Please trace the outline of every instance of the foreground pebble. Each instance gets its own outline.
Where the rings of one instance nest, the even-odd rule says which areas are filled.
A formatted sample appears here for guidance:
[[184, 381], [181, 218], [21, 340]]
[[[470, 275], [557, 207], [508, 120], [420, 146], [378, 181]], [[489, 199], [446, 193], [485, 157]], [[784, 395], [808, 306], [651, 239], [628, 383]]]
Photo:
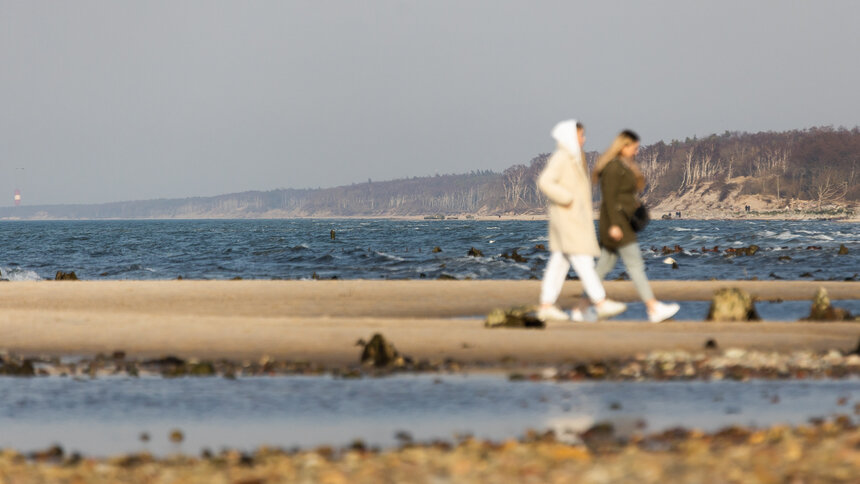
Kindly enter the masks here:
[[614, 436], [611, 426], [599, 425], [581, 435], [581, 440], [573, 445], [557, 441], [553, 434], [532, 433], [521, 441], [489, 442], [467, 438], [457, 443], [408, 444], [398, 449], [381, 452], [367, 449], [360, 441], [341, 451], [328, 448], [294, 452], [264, 448], [248, 455], [231, 449], [217, 454], [205, 452], [199, 458], [179, 455], [157, 460], [145, 453], [102, 459], [67, 456], [56, 450], [26, 456], [8, 449], [0, 453], [0, 483], [49, 482], [85, 483], [285, 483], [289, 482], [360, 483], [598, 483], [726, 482], [765, 483], [852, 482], [860, 473], [860, 430], [847, 415], [794, 428], [782, 426], [760, 429], [733, 427], [709, 434], [687, 429], [675, 429], [656, 434], [619, 439]]

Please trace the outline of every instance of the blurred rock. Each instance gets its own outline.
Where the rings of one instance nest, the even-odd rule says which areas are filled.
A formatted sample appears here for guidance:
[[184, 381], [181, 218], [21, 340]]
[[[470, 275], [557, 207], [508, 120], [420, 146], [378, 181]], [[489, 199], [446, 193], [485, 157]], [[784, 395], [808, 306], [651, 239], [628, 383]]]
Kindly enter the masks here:
[[851, 313], [844, 309], [832, 306], [827, 291], [823, 288], [819, 288], [813, 298], [809, 316], [803, 320], [810, 321], [848, 321], [852, 320]]
[[375, 333], [367, 344], [363, 348], [360, 360], [363, 365], [374, 366], [379, 368], [393, 366], [403, 366], [404, 360], [399, 354], [393, 344], [389, 342], [379, 333]]
[[504, 327], [511, 328], [544, 328], [545, 324], [536, 317], [535, 312], [535, 308], [531, 306], [520, 306], [506, 310], [502, 309], [495, 309], [488, 314], [485, 321], [485, 327], [492, 328]]
[[55, 279], [53, 280], [79, 280], [74, 271], [69, 272], [57, 271], [55, 275]]
[[838, 255], [847, 255], [849, 252], [848, 248], [843, 244], [840, 244], [839, 250], [838, 251]]
[[746, 292], [737, 288], [724, 288], [717, 291], [712, 300], [706, 321], [730, 322], [749, 321], [758, 321], [761, 319], [755, 309], [752, 297]]
[[467, 254], [468, 256], [475, 257], [483, 257], [483, 252], [478, 249], [471, 247]]

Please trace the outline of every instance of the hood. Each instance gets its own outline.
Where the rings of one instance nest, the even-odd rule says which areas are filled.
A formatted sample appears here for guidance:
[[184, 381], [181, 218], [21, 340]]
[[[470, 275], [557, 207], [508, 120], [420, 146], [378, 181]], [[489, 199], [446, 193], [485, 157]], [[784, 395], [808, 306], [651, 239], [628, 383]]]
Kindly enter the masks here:
[[557, 141], [558, 145], [573, 155], [578, 158], [581, 153], [581, 148], [578, 140], [576, 124], [576, 120], [570, 119], [558, 123], [552, 130], [552, 137]]

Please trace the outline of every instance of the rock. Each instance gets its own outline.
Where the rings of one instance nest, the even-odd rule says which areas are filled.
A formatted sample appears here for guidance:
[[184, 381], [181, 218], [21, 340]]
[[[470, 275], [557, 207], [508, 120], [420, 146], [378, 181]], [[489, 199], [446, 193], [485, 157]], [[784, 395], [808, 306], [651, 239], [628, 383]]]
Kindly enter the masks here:
[[74, 271], [69, 272], [57, 271], [55, 275], [55, 279], [53, 280], [79, 280]]
[[336, 238], [336, 234], [335, 230], [332, 229], [330, 232], [330, 238], [331, 240], [335, 240]]
[[778, 259], [780, 261], [790, 261], [793, 259], [789, 256], [785, 255], [781, 256], [779, 256]]
[[851, 313], [842, 308], [833, 307], [826, 290], [823, 288], [819, 288], [814, 296], [810, 310], [810, 315], [803, 320], [810, 321], [848, 321], [852, 319]]
[[590, 450], [599, 452], [611, 449], [616, 446], [615, 430], [613, 424], [609, 422], [598, 422], [579, 436]]
[[442, 273], [444, 274], [440, 274], [437, 278], [439, 280], [456, 280], [458, 279], [454, 276], [453, 276], [446, 274]]
[[516, 249], [513, 249], [510, 254], [506, 253], [501, 254], [501, 258], [513, 260], [516, 262], [522, 263], [527, 262], [527, 259], [519, 254], [518, 253]]
[[844, 244], [840, 244], [838, 255], [846, 255], [849, 253], [848, 249]]
[[435, 246], [431, 251], [433, 253], [437, 253], [442, 252], [442, 250], [439, 246]]
[[367, 344], [363, 348], [360, 360], [363, 365], [379, 367], [398, 366], [402, 366], [403, 361], [393, 344], [389, 343], [380, 333], [375, 333]]
[[12, 376], [27, 377], [35, 376], [35, 369], [32, 360], [28, 359], [24, 359], [20, 364], [12, 360], [5, 360], [0, 368], [0, 374]]
[[30, 454], [31, 459], [38, 461], [57, 461], [62, 460], [64, 455], [64, 451], [62, 447], [56, 444], [44, 450], [34, 452]]
[[715, 292], [706, 321], [757, 321], [761, 319], [755, 309], [752, 297], [746, 292], [737, 288], [724, 288]]
[[670, 248], [666, 246], [663, 246], [661, 250], [661, 254], [664, 255], [679, 253], [683, 252], [683, 248], [680, 246], [676, 244], [673, 248]]
[[538, 251], [546, 251], [546, 248], [544, 244], [538, 244], [534, 246], [534, 249]]
[[712, 339], [708, 339], [704, 345], [705, 350], [706, 349], [717, 349], [718, 347], [716, 340]]
[[170, 441], [175, 443], [179, 443], [183, 441], [184, 439], [184, 435], [181, 430], [177, 429], [175, 429], [170, 432], [169, 437]]
[[471, 247], [467, 254], [468, 256], [475, 257], [483, 257], [483, 252], [478, 249]]
[[187, 371], [189, 375], [194, 376], [214, 376], [216, 373], [215, 368], [212, 362], [206, 361], [203, 361], [194, 363], [188, 365]]
[[488, 314], [485, 321], [485, 327], [490, 328], [497, 328], [501, 327], [514, 328], [544, 328], [545, 324], [535, 316], [534, 306], [520, 306], [506, 310], [500, 309], [495, 309]]
[[751, 256], [755, 254], [760, 248], [759, 246], [753, 244], [748, 247], [730, 248], [725, 251], [727, 255], [742, 255]]

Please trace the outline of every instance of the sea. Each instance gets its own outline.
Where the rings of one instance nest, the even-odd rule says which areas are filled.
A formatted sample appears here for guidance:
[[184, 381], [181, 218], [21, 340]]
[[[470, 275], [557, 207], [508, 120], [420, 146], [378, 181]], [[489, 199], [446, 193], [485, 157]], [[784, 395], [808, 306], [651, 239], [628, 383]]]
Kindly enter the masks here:
[[[74, 271], [81, 280], [248, 279], [474, 279], [540, 279], [547, 259], [547, 221], [538, 220], [394, 220], [372, 219], [294, 219], [290, 220], [129, 220], [103, 221], [0, 221], [0, 278], [12, 281], [53, 279], [57, 271]], [[639, 236], [649, 278], [691, 280], [728, 279], [791, 280], [860, 280], [860, 222], [815, 221], [683, 220], [654, 220]], [[758, 245], [759, 249], [752, 255], [736, 255], [726, 250]], [[622, 263], [607, 278], [626, 278]]]

